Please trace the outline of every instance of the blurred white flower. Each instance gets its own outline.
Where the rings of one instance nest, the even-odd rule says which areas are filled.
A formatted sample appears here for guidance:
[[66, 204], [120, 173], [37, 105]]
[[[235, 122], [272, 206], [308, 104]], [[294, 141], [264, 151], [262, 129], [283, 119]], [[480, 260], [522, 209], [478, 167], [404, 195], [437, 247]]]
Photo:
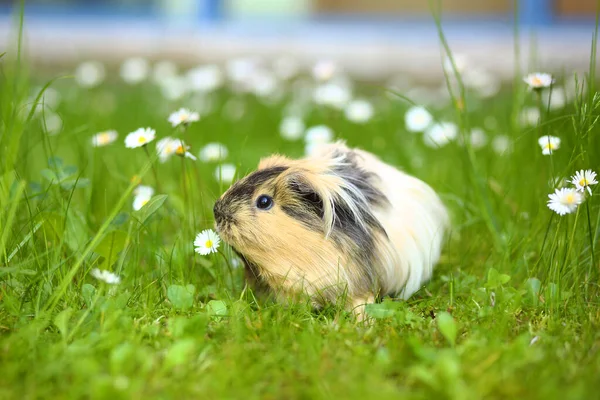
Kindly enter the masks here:
[[411, 132], [423, 132], [430, 126], [433, 121], [433, 117], [424, 107], [418, 106], [414, 106], [409, 108], [405, 115], [405, 122], [407, 130]]
[[290, 56], [282, 56], [275, 59], [273, 63], [273, 71], [279, 80], [289, 80], [298, 75], [300, 68], [298, 61], [294, 58]]
[[520, 120], [523, 125], [528, 126], [534, 125], [537, 124], [540, 118], [540, 112], [538, 108], [536, 107], [527, 107], [522, 110], [520, 116]]
[[541, 73], [538, 72], [529, 74], [522, 79], [531, 89], [538, 90], [549, 87], [553, 84], [554, 80], [550, 74], [546, 73]]
[[320, 60], [313, 66], [312, 71], [313, 78], [318, 81], [321, 82], [327, 81], [334, 77], [338, 70], [336, 63], [330, 60]]
[[129, 133], [125, 139], [125, 146], [128, 148], [135, 148], [144, 146], [154, 140], [156, 133], [154, 129], [150, 128], [140, 128], [135, 131], [130, 133]]
[[571, 177], [571, 181], [575, 186], [577, 191], [580, 192], [587, 190], [590, 195], [592, 195], [592, 191], [590, 186], [598, 183], [596, 179], [597, 174], [593, 170], [589, 169], [587, 170], [583, 170], [577, 171], [575, 175]]
[[345, 111], [345, 115], [348, 120], [352, 122], [362, 124], [367, 122], [373, 117], [374, 113], [374, 109], [373, 105], [369, 102], [365, 100], [353, 100], [346, 106]]
[[99, 85], [104, 81], [105, 75], [105, 68], [103, 64], [99, 62], [95, 61], [87, 61], [82, 63], [76, 68], [75, 73], [75, 79], [79, 86], [86, 88], [91, 88], [95, 87]]
[[223, 144], [216, 142], [212, 142], [207, 144], [200, 150], [199, 157], [201, 161], [206, 162], [217, 162], [226, 159], [229, 153], [227, 147]]
[[554, 136], [546, 135], [539, 138], [538, 142], [542, 149], [542, 154], [547, 155], [552, 154], [554, 150], [556, 150], [560, 148], [561, 139]]
[[194, 91], [205, 93], [213, 92], [222, 86], [224, 82], [224, 75], [220, 67], [214, 64], [204, 65], [195, 67], [187, 72], [187, 76], [191, 89]]
[[328, 143], [332, 141], [334, 136], [334, 132], [331, 128], [325, 125], [319, 125], [308, 128], [305, 135], [305, 143]]
[[463, 73], [462, 77], [465, 87], [473, 89], [483, 98], [488, 98], [497, 94], [501, 88], [501, 83], [497, 76], [483, 69], [477, 68], [471, 68], [473, 69], [468, 69]]
[[118, 137], [117, 131], [113, 130], [109, 130], [101, 132], [96, 134], [91, 138], [91, 142], [93, 147], [102, 147], [110, 144], [114, 142]]
[[181, 125], [186, 126], [194, 122], [199, 121], [200, 118], [198, 113], [185, 108], [182, 108], [174, 112], [168, 117], [168, 121], [171, 123], [172, 127], [177, 127]]
[[268, 98], [275, 95], [279, 87], [279, 83], [276, 78], [274, 74], [265, 70], [259, 70], [254, 73], [250, 81], [251, 90], [254, 95], [258, 97], [264, 98]]
[[279, 129], [282, 137], [287, 140], [292, 141], [297, 140], [301, 138], [304, 132], [305, 126], [304, 122], [301, 118], [294, 116], [287, 116], [281, 121]]
[[160, 87], [162, 95], [167, 99], [173, 101], [180, 99], [188, 93], [189, 89], [189, 85], [186, 79], [182, 77], [178, 76], [172, 76], [166, 77], [160, 82]]
[[549, 199], [547, 203], [548, 208], [560, 215], [568, 214], [573, 212], [577, 209], [578, 205], [582, 203], [584, 198], [582, 194], [575, 189], [571, 188], [563, 188], [561, 189], [556, 189], [554, 193], [548, 195]]
[[231, 120], [236, 121], [240, 120], [244, 115], [246, 111], [246, 105], [242, 98], [232, 97], [224, 104], [222, 111], [223, 115], [227, 118]]
[[484, 147], [487, 143], [488, 139], [486, 134], [484, 130], [480, 128], [473, 128], [470, 133], [469, 140], [470, 138], [471, 147], [474, 149], [480, 149]]
[[492, 141], [492, 147], [495, 152], [499, 155], [502, 155], [509, 152], [511, 143], [510, 138], [506, 135], [499, 135], [495, 137], [494, 137]]
[[431, 125], [425, 132], [423, 138], [425, 144], [429, 147], [436, 148], [444, 146], [456, 138], [458, 134], [458, 129], [456, 125], [450, 122], [442, 122], [442, 123]]
[[345, 85], [341, 85], [337, 83], [332, 82], [320, 85], [315, 88], [313, 94], [313, 100], [316, 104], [328, 106], [342, 110], [348, 103], [351, 100], [352, 94], [351, 90]]
[[143, 206], [149, 202], [152, 197], [154, 193], [154, 189], [149, 186], [140, 185], [134, 189], [134, 198], [132, 207], [136, 211], [140, 210]]
[[208, 229], [203, 231], [197, 235], [194, 241], [195, 251], [202, 255], [207, 255], [212, 253], [216, 253], [218, 248], [220, 244], [220, 237], [212, 229]]
[[449, 56], [444, 58], [443, 65], [444, 70], [449, 74], [452, 75], [454, 70], [453, 63], [456, 68], [456, 71], [460, 74], [466, 71], [469, 65], [468, 58], [463, 54], [453, 54], [451, 59]]
[[240, 82], [247, 81], [251, 78], [258, 66], [258, 59], [251, 57], [247, 57], [243, 58], [238, 58], [229, 60], [226, 64], [225, 68], [227, 75], [229, 79], [234, 82]]
[[334, 134], [331, 128], [327, 127], [329, 126], [322, 125], [310, 127], [306, 132], [305, 139], [305, 154], [308, 156], [312, 156], [317, 152], [318, 148], [325, 144], [329, 143], [333, 140]]
[[[44, 107], [52, 109], [56, 109], [59, 105], [61, 101], [61, 94], [55, 89], [51, 87], [47, 87], [44, 91], [39, 101], [38, 107]], [[33, 103], [39, 94], [42, 88], [37, 88], [34, 92], [31, 99], [31, 103]]]
[[177, 143], [175, 142], [179, 140], [172, 137], [166, 137], [157, 141], [156, 148], [160, 163], [165, 163], [175, 152], [177, 147]]
[[549, 108], [553, 110], [560, 109], [566, 106], [567, 100], [565, 91], [561, 87], [556, 87], [549, 91], [544, 91], [542, 94], [542, 101], [544, 106], [549, 105]]
[[236, 167], [232, 164], [220, 164], [215, 170], [214, 176], [217, 181], [223, 183], [231, 183], [235, 176], [236, 171]]
[[152, 79], [155, 83], [160, 84], [172, 77], [176, 77], [178, 73], [178, 69], [177, 65], [172, 61], [168, 60], [164, 60], [156, 63], [153, 68], [152, 73]]
[[95, 268], [91, 270], [90, 274], [95, 278], [108, 284], [112, 285], [116, 285], [120, 284], [121, 280], [119, 276], [107, 270], [101, 270], [97, 268]]
[[62, 129], [63, 125], [62, 118], [58, 114], [51, 112], [45, 112], [43, 118], [42, 122], [44, 129], [48, 135], [53, 136], [59, 134]]
[[140, 83], [146, 80], [150, 72], [150, 66], [149, 61], [145, 59], [140, 57], [133, 57], [125, 60], [121, 66], [120, 71], [120, 75], [124, 82], [132, 85]]

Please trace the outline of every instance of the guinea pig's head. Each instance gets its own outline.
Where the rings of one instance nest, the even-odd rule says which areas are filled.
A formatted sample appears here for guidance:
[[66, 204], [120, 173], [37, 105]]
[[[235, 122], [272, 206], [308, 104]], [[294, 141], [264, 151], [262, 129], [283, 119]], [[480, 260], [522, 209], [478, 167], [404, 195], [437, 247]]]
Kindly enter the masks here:
[[[360, 247], [362, 239], [371, 241], [372, 229], [382, 228], [371, 213], [370, 199], [374, 189], [365, 194], [365, 179], [355, 176], [357, 170], [347, 163], [325, 159], [313, 159], [292, 160], [279, 156], [274, 156], [261, 161], [257, 170], [234, 184], [224, 193], [214, 206], [215, 226], [222, 239], [251, 261], [257, 262], [273, 259], [265, 255], [285, 254], [289, 257], [302, 257], [298, 252], [317, 250], [309, 247], [317, 247], [331, 238], [338, 243], [351, 241]], [[343, 173], [345, 167], [353, 177]]]

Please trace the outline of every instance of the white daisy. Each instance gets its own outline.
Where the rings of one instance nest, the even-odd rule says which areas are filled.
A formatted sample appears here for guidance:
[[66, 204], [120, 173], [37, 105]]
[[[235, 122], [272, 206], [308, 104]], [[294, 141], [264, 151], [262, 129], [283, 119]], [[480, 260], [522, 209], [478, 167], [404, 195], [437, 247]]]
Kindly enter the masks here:
[[214, 176], [217, 181], [223, 183], [231, 183], [235, 176], [236, 171], [236, 167], [232, 164], [220, 164], [215, 170]]
[[539, 138], [538, 142], [542, 149], [542, 154], [546, 155], [550, 155], [555, 150], [559, 149], [560, 147], [561, 139], [557, 137], [546, 135]]
[[561, 189], [556, 189], [554, 193], [548, 195], [549, 199], [547, 203], [548, 208], [554, 211], [561, 216], [567, 214], [574, 212], [577, 208], [579, 204], [583, 203], [583, 195], [575, 189], [571, 188], [563, 188]]
[[206, 162], [214, 162], [221, 161], [227, 158], [228, 154], [228, 150], [226, 146], [220, 143], [216, 142], [211, 142], [206, 145], [200, 150], [199, 157], [201, 161]]
[[348, 120], [352, 122], [362, 124], [367, 122], [373, 117], [374, 113], [374, 109], [373, 105], [369, 102], [364, 100], [354, 100], [347, 105], [345, 109], [345, 115]]
[[86, 88], [92, 88], [97, 86], [101, 84], [106, 76], [104, 64], [96, 61], [88, 61], [82, 63], [76, 68], [75, 73], [75, 79], [79, 86]]
[[301, 138], [303, 134], [305, 129], [305, 125], [303, 121], [300, 117], [292, 116], [287, 116], [281, 121], [279, 129], [282, 137], [287, 140], [292, 141], [297, 140]]
[[458, 134], [458, 127], [454, 123], [448, 122], [442, 122], [442, 123], [431, 125], [425, 132], [423, 138], [424, 142], [428, 147], [437, 148], [444, 146], [456, 138]]
[[177, 111], [173, 113], [169, 116], [168, 121], [175, 127], [182, 125], [186, 126], [193, 122], [199, 121], [199, 114], [190, 110], [185, 108], [182, 108]]
[[150, 72], [150, 65], [147, 59], [136, 57], [134, 58], [130, 58], [125, 60], [121, 66], [120, 71], [120, 75], [124, 82], [131, 85], [137, 84], [142, 82], [146, 80]]
[[132, 207], [136, 211], [140, 210], [145, 204], [147, 204], [152, 197], [154, 193], [154, 189], [152, 187], [140, 185], [134, 190], [134, 198]]
[[96, 134], [91, 138], [91, 142], [93, 147], [102, 147], [108, 145], [112, 143], [117, 139], [118, 135], [117, 131], [113, 130], [108, 130], [106, 131], [100, 132]]
[[211, 229], [208, 229], [203, 231], [197, 235], [194, 241], [195, 251], [202, 255], [207, 255], [211, 253], [216, 253], [221, 241], [220, 237]]
[[182, 140], [178, 139], [174, 139], [175, 149], [175, 154], [181, 157], [193, 159], [191, 160], [196, 161], [197, 159], [194, 155], [189, 152], [190, 146], [186, 145]]
[[418, 106], [413, 106], [406, 112], [405, 117], [405, 122], [407, 130], [411, 132], [423, 132], [430, 126], [433, 121], [433, 117], [424, 107]]
[[528, 75], [523, 78], [524, 82], [533, 90], [538, 90], [549, 87], [553, 84], [554, 80], [550, 74], [546, 73], [542, 73], [536, 72], [538, 73], [532, 73]]
[[144, 146], [154, 140], [156, 133], [154, 129], [150, 128], [140, 128], [135, 131], [130, 133], [129, 133], [125, 139], [125, 146], [128, 148], [135, 148]]
[[175, 153], [178, 143], [178, 139], [171, 137], [166, 137], [159, 140], [156, 145], [156, 149], [159, 159], [160, 163], [164, 163]]
[[580, 192], [587, 190], [590, 195], [592, 195], [592, 191], [590, 186], [598, 183], [596, 179], [597, 174], [593, 170], [589, 169], [587, 170], [583, 170], [577, 171], [575, 175], [571, 177], [571, 181], [575, 186], [577, 191]]
[[134, 189], [133, 194], [136, 196], [145, 196], [149, 197], [153, 196], [153, 195], [155, 191], [152, 187], [144, 185], [139, 185]]
[[93, 268], [90, 273], [93, 277], [108, 284], [114, 285], [118, 285], [121, 281], [120, 277], [117, 275], [107, 270], [101, 270], [97, 268]]

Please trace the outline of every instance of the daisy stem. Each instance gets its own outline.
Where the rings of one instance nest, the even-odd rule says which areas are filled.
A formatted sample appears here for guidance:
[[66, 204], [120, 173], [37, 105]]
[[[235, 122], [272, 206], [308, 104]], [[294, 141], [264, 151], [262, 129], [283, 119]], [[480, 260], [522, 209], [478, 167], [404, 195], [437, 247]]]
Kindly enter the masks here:
[[233, 269], [229, 261], [226, 256], [221, 250], [217, 250], [220, 255], [222, 256], [225, 261], [228, 268], [231, 281], [231, 287], [232, 293], [234, 290], [234, 280]]
[[158, 177], [158, 176], [152, 157], [149, 152], [149, 151], [146, 144], [143, 147], [150, 162], [154, 177], [156, 185], [158, 192], [162, 193], [162, 191]]
[[[590, 241], [590, 245], [592, 261], [590, 268], [587, 275], [587, 280], [589, 281], [591, 277], [592, 272], [596, 264], [595, 259], [594, 245], [594, 241], [592, 231], [591, 220], [591, 216], [589, 206], [589, 201], [586, 201], [586, 209], [588, 228], [588, 236]], [[586, 294], [586, 298], [587, 296], [587, 290], [588, 286], [587, 283], [585, 287]]]

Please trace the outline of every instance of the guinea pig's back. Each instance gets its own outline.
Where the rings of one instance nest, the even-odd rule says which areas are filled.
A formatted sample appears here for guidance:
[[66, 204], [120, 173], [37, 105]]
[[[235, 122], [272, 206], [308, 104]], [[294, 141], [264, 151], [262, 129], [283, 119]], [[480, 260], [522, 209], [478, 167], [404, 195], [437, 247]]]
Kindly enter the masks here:
[[430, 279], [434, 266], [439, 259], [442, 245], [449, 222], [447, 211], [437, 194], [424, 182], [384, 163], [372, 154], [362, 150], [352, 150], [358, 155], [357, 160], [359, 166], [379, 177], [379, 182], [373, 182], [385, 195], [389, 201], [389, 206], [382, 209], [375, 209], [374, 213], [384, 228], [391, 244], [390, 248], [382, 250], [381, 257], [385, 276], [381, 277], [383, 294], [399, 294], [406, 299], [419, 289], [424, 282]]

